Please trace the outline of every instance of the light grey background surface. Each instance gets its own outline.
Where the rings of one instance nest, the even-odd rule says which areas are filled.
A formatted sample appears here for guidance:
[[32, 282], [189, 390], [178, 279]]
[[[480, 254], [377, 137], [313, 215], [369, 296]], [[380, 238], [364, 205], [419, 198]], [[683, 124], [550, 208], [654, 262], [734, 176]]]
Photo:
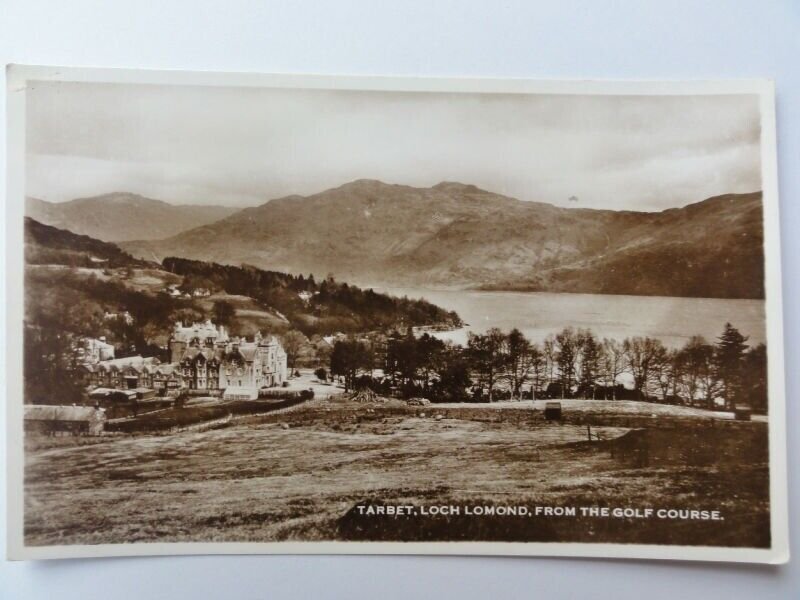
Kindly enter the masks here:
[[[692, 79], [769, 77], [777, 83], [779, 158], [783, 246], [792, 549], [797, 553], [798, 431], [800, 371], [796, 370], [800, 329], [798, 302], [800, 191], [800, 3], [794, 0], [620, 1], [397, 1], [302, 2], [171, 0], [118, 3], [102, 0], [0, 0], [0, 63], [204, 70], [422, 76], [467, 76], [592, 79]], [[120, 599], [135, 598], [403, 598], [413, 595], [446, 598], [670, 598], [794, 598], [800, 595], [798, 560], [779, 568], [726, 565], [624, 561], [434, 557], [252, 557], [114, 559], [0, 564], [0, 598]], [[5, 538], [5, 484], [3, 480], [0, 535]], [[0, 370], [4, 370], [6, 350], [0, 347]], [[0, 185], [5, 191], [5, 170]]]

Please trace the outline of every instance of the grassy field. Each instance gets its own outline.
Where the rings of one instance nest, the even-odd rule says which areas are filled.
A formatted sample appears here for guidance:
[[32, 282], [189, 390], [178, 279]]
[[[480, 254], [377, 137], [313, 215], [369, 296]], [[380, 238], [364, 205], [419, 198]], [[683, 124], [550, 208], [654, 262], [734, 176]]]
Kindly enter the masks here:
[[[500, 410], [484, 406], [408, 407], [399, 402], [364, 404], [316, 400], [279, 414], [242, 417], [221, 429], [165, 435], [147, 435], [53, 441], [31, 438], [26, 441], [25, 535], [28, 545], [172, 541], [374, 540], [504, 540], [648, 543], [766, 547], [769, 543], [767, 428], [765, 423], [739, 423], [683, 414], [652, 417], [652, 405], [626, 406], [620, 415], [609, 406], [592, 413], [567, 411], [563, 424], [547, 423], [539, 410]], [[725, 520], [713, 521], [578, 517], [362, 516], [357, 507], [411, 504], [418, 508], [438, 506], [555, 506], [685, 508], [719, 511]]]
[[208, 314], [212, 314], [214, 304], [219, 301], [225, 301], [233, 305], [235, 312], [235, 321], [236, 325], [234, 333], [238, 335], [252, 336], [258, 331], [264, 331], [279, 332], [287, 330], [290, 326], [289, 321], [282, 315], [263, 306], [248, 296], [234, 295], [220, 292], [211, 296], [197, 300], [198, 303]]

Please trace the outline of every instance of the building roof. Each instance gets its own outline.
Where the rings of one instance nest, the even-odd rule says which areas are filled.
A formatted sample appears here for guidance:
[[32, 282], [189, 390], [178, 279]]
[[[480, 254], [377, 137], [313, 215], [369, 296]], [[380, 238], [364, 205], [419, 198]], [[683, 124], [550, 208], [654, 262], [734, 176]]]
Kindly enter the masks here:
[[181, 357], [181, 362], [187, 359], [191, 361], [195, 360], [198, 356], [202, 356], [207, 361], [214, 359], [220, 361], [222, 357], [222, 351], [218, 349], [190, 347], [186, 349]]
[[135, 390], [119, 389], [112, 388], [98, 387], [91, 391], [89, 394], [90, 398], [106, 397], [114, 395], [123, 395], [129, 398], [135, 398], [136, 394]]
[[24, 419], [31, 421], [93, 421], [99, 418], [104, 420], [105, 414], [104, 409], [96, 409], [92, 407], [75, 406], [25, 405]]
[[107, 395], [112, 393], [116, 391], [115, 389], [111, 388], [101, 387], [97, 387], [90, 392], [90, 396], [93, 395]]
[[167, 363], [159, 365], [154, 371], [154, 374], [169, 375], [174, 374], [172, 373], [178, 372], [179, 367], [179, 363]]
[[107, 370], [114, 368], [119, 370], [131, 368], [141, 372], [145, 368], [158, 366], [161, 362], [155, 357], [143, 357], [139, 355], [130, 357], [111, 359], [99, 362], [96, 366], [98, 368], [103, 368]]
[[246, 345], [240, 345], [238, 349], [239, 354], [243, 357], [246, 362], [252, 362], [255, 358], [257, 351], [257, 347], [253, 344], [248, 344]]

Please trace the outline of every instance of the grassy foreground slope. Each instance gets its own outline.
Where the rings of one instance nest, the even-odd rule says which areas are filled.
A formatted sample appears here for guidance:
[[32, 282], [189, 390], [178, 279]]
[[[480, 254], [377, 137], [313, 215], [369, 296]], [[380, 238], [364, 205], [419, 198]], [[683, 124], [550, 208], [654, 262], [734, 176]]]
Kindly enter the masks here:
[[[596, 415], [591, 431], [602, 439], [588, 442], [585, 423], [547, 424], [539, 411], [413, 408], [390, 402], [372, 405], [315, 401], [287, 413], [247, 418], [227, 428], [200, 433], [96, 439], [85, 445], [70, 440], [56, 446], [27, 441], [25, 531], [27, 544], [81, 544], [164, 541], [387, 540], [504, 540], [645, 543], [766, 547], [770, 544], [766, 424], [660, 417], [655, 423], [642, 407], [641, 419], [606, 424]], [[578, 506], [677, 508], [720, 511], [723, 521], [507, 517], [362, 517], [355, 507], [364, 504]]]

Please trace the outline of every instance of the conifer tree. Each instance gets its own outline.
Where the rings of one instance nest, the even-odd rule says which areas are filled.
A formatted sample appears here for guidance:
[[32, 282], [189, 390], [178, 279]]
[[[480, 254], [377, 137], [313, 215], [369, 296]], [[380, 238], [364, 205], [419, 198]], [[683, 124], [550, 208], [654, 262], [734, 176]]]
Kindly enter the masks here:
[[724, 330], [715, 347], [715, 370], [720, 383], [721, 392], [726, 408], [731, 409], [740, 395], [742, 379], [742, 372], [745, 353], [749, 345], [745, 343], [748, 338], [744, 336], [734, 327], [730, 323], [726, 323]]

